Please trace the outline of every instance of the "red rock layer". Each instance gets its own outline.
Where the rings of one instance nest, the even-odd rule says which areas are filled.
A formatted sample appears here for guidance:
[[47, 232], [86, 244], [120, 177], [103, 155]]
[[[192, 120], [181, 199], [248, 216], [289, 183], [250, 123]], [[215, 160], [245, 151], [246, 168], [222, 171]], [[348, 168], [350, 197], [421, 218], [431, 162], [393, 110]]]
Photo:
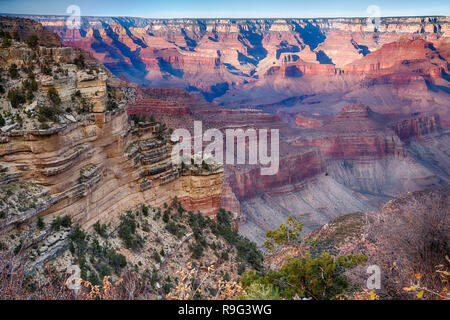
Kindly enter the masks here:
[[382, 158], [388, 155], [392, 155], [398, 158], [404, 158], [407, 156], [407, 152], [400, 140], [397, 136], [393, 135], [382, 135], [384, 134], [363, 136], [356, 134], [352, 135], [320, 136], [321, 137], [307, 138], [297, 138], [294, 144], [299, 145], [306, 145], [316, 147], [320, 149], [324, 157], [336, 159], [352, 159], [375, 158]]
[[430, 116], [423, 116], [421, 115], [399, 121], [393, 124], [391, 127], [400, 138], [405, 141], [408, 141], [412, 138], [419, 138], [425, 135], [439, 132], [441, 129], [439, 115], [435, 114]]
[[379, 77], [395, 73], [399, 74], [396, 80], [401, 81], [403, 76], [405, 81], [416, 80], [421, 76], [433, 81], [442, 77], [443, 72], [448, 72], [448, 62], [442, 58], [430, 42], [420, 39], [411, 40], [406, 37], [402, 37], [399, 41], [391, 43], [385, 44], [379, 49], [356, 61], [345, 66], [344, 69], [345, 74], [364, 75], [371, 78], [375, 77]]
[[261, 175], [259, 167], [243, 169], [237, 169], [234, 167], [230, 167], [232, 174], [228, 177], [227, 181], [239, 200], [243, 200], [251, 198], [262, 192], [268, 191], [275, 188], [290, 186], [315, 176], [325, 170], [325, 164], [318, 150], [313, 149], [286, 156], [280, 157], [280, 162], [278, 174], [273, 175]]
[[323, 124], [323, 122], [322, 121], [318, 119], [310, 118], [304, 116], [298, 115], [296, 115], [295, 120], [295, 124], [300, 127], [309, 128], [320, 128]]
[[369, 107], [360, 104], [357, 104], [346, 107], [327, 124], [322, 128], [302, 135], [296, 138], [293, 145], [302, 145], [313, 146], [320, 149], [324, 157], [339, 159], [383, 158], [388, 155], [392, 155], [399, 158], [403, 158], [407, 156], [407, 152], [398, 136], [392, 131], [388, 129], [382, 124], [385, 119], [380, 115], [372, 111]]
[[186, 210], [195, 212], [200, 211], [203, 216], [216, 216], [221, 200], [221, 195], [220, 194], [198, 199], [195, 199], [191, 197], [182, 197], [178, 199], [183, 206]]
[[[174, 99], [168, 100], [167, 97], [170, 97], [175, 91], [162, 88], [143, 88], [138, 91], [136, 101], [128, 106], [127, 110], [129, 114], [140, 114], [151, 115], [157, 113], [163, 113], [167, 115], [186, 115], [190, 113], [190, 109], [187, 105], [182, 104]], [[156, 96], [161, 98], [153, 98]]]
[[330, 131], [345, 132], [349, 132], [370, 131], [382, 129], [384, 126], [380, 124], [383, 120], [381, 115], [375, 113], [367, 106], [360, 104], [355, 104], [343, 108], [329, 123], [324, 126], [324, 129]]

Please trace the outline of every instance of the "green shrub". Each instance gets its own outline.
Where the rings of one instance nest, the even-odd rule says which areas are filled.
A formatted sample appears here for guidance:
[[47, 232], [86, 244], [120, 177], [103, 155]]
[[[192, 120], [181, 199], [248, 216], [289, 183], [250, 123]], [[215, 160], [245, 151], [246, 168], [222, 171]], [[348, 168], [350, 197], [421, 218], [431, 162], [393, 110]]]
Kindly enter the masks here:
[[143, 244], [143, 239], [136, 233], [137, 225], [135, 218], [131, 212], [128, 212], [127, 214], [120, 217], [120, 223], [118, 232], [119, 236], [124, 242], [127, 248], [135, 250], [142, 248]]
[[[72, 242], [73, 248], [73, 253], [81, 260], [84, 256], [86, 252], [88, 247], [87, 236], [86, 232], [83, 230], [78, 226], [71, 232], [70, 238]], [[81, 267], [81, 262], [80, 264], [80, 269]]]
[[202, 244], [198, 242], [195, 243], [189, 246], [190, 251], [191, 249], [192, 255], [191, 257], [195, 259], [199, 259], [203, 256], [203, 252], [204, 248]]
[[270, 252], [272, 252], [276, 246], [281, 246], [296, 242], [298, 242], [302, 229], [303, 225], [299, 222], [294, 220], [290, 215], [285, 224], [281, 224], [277, 229], [273, 230], [266, 230], [266, 237], [267, 239], [264, 244], [266, 248]]
[[102, 284], [102, 282], [99, 278], [95, 272], [90, 272], [88, 277], [87, 280], [88, 281], [93, 285], [96, 286], [101, 286]]
[[38, 110], [38, 118], [39, 122], [44, 122], [49, 121], [56, 122], [59, 120], [58, 119], [57, 115], [61, 114], [61, 110], [59, 108], [55, 107], [44, 106], [40, 106]]
[[53, 87], [49, 89], [47, 93], [47, 96], [54, 105], [59, 106], [61, 104], [61, 100], [58, 91]]
[[303, 257], [297, 258], [292, 258], [284, 265], [280, 271], [270, 271], [263, 275], [250, 271], [242, 276], [241, 281], [244, 288], [250, 287], [253, 284], [270, 285], [279, 290], [280, 294], [283, 298], [290, 299], [297, 295], [300, 298], [311, 298], [315, 300], [326, 300], [336, 298], [337, 295], [344, 293], [348, 286], [348, 280], [343, 274], [346, 269], [352, 268], [361, 263], [367, 260], [367, 257], [359, 255], [342, 256], [335, 259], [329, 254], [324, 252], [318, 257], [313, 259], [308, 251]]
[[233, 230], [231, 222], [231, 213], [224, 210], [225, 209], [220, 208], [217, 217], [217, 224], [211, 224], [211, 229], [213, 233], [224, 238], [228, 243], [236, 247], [238, 253], [237, 257], [240, 261], [249, 263], [254, 269], [258, 270], [262, 270], [263, 261], [263, 257], [262, 253], [258, 250], [255, 244], [246, 238], [238, 234], [237, 230]]
[[166, 227], [166, 230], [172, 234], [175, 235], [177, 235], [179, 231], [179, 227], [175, 222], [171, 221]]
[[108, 100], [107, 103], [107, 110], [110, 111], [114, 110], [118, 108], [118, 106], [116, 102], [112, 100]]
[[204, 161], [202, 161], [202, 169], [208, 171], [210, 171], [210, 168], [208, 164]]
[[246, 294], [238, 297], [237, 300], [281, 300], [281, 297], [279, 292], [278, 289], [273, 287], [273, 285], [272, 285], [253, 283], [245, 290]]
[[52, 68], [47, 64], [45, 63], [41, 65], [41, 72], [45, 75], [52, 75]]
[[28, 89], [30, 90], [27, 90], [26, 96], [26, 100], [31, 102], [34, 98], [34, 94], [33, 94], [32, 90]]
[[104, 264], [102, 264], [99, 269], [100, 278], [102, 278], [102, 279], [106, 276], [110, 276], [111, 274], [111, 269], [108, 265]]
[[12, 42], [10, 38], [4, 37], [2, 40], [2, 48], [7, 48], [11, 46]]
[[23, 240], [20, 240], [19, 244], [14, 248], [14, 254], [16, 255], [21, 251], [23, 244]]
[[35, 79], [30, 79], [32, 80], [25, 80], [23, 83], [23, 87], [28, 90], [30, 90], [34, 92], [38, 90], [38, 85]]
[[107, 258], [110, 266], [114, 269], [115, 273], [119, 275], [121, 270], [127, 265], [127, 262], [125, 256], [116, 252], [114, 249], [110, 249], [107, 254]]
[[53, 220], [52, 224], [52, 228], [57, 231], [61, 228], [59, 227], [70, 228], [72, 224], [71, 218], [68, 216], [64, 216], [62, 217], [57, 217]]
[[168, 223], [170, 218], [169, 211], [167, 210], [165, 210], [163, 216], [163, 221], [166, 223]]
[[142, 204], [141, 209], [142, 212], [145, 217], [147, 217], [149, 214], [149, 208], [144, 204]]
[[155, 251], [152, 255], [152, 257], [157, 263], [161, 263], [161, 258], [158, 252]]
[[73, 63], [79, 68], [77, 69], [84, 69], [85, 67], [85, 60], [83, 55], [79, 55], [78, 57], [74, 59]]
[[37, 221], [37, 227], [41, 230], [45, 228], [45, 224], [42, 217], [39, 217]]
[[239, 275], [242, 275], [245, 271], [246, 269], [246, 265], [244, 263], [240, 263], [237, 268], [237, 271]]
[[19, 71], [17, 66], [14, 62], [13, 65], [12, 63], [8, 69], [8, 73], [9, 77], [12, 77], [10, 78], [14, 79], [19, 77]]
[[36, 34], [32, 34], [27, 40], [26, 42], [29, 47], [32, 48], [36, 48], [38, 46], [39, 40], [38, 36]]
[[17, 108], [20, 105], [26, 102], [26, 98], [23, 92], [16, 89], [10, 89], [8, 93], [8, 100], [10, 101], [11, 105], [13, 108]]
[[102, 237], [105, 238], [107, 237], [107, 225], [105, 224], [100, 224], [100, 223], [98, 220], [93, 226], [95, 231]]

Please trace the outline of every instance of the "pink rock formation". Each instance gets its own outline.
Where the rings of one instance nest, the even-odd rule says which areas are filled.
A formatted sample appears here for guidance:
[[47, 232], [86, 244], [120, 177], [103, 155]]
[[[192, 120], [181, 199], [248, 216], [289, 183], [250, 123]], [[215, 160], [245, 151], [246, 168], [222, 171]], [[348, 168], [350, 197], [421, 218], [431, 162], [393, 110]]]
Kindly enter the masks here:
[[399, 137], [404, 141], [408, 141], [412, 138], [420, 138], [424, 136], [429, 134], [438, 133], [441, 129], [439, 115], [435, 114], [436, 115], [427, 116], [419, 115], [398, 121], [391, 125], [392, 128]]
[[374, 113], [369, 107], [359, 104], [346, 107], [327, 124], [321, 128], [310, 133], [306, 133], [296, 138], [294, 144], [297, 145], [303, 145], [314, 146], [320, 149], [324, 157], [336, 159], [345, 159], [382, 158], [388, 155], [400, 158], [406, 157], [407, 153], [401, 141], [393, 131], [387, 130], [383, 124], [383, 119], [381, 115]]
[[298, 115], [298, 113], [295, 117], [295, 124], [300, 127], [308, 128], [312, 129], [313, 128], [320, 128], [323, 124], [323, 122], [321, 120], [312, 118], [307, 118], [309, 117]]

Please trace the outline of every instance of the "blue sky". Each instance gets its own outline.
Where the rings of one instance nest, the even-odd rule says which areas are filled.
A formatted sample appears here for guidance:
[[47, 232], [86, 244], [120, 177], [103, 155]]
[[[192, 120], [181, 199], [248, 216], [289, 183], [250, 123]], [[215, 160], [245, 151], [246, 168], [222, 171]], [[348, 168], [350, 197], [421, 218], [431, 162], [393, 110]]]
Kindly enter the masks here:
[[399, 0], [395, 1], [389, 0], [341, 0], [337, 1], [329, 0], [224, 0], [221, 1], [209, 0], [109, 0], [17, 0], [0, 0], [0, 13], [41, 14], [52, 14], [65, 15], [67, 7], [71, 5], [78, 5], [83, 16], [93, 15], [102, 16], [129, 16], [155, 18], [181, 18], [185, 17], [200, 18], [214, 18], [221, 17], [225, 18], [274, 17], [361, 17], [368, 16], [366, 10], [369, 5], [376, 5], [380, 8], [381, 16], [450, 15], [450, 0]]

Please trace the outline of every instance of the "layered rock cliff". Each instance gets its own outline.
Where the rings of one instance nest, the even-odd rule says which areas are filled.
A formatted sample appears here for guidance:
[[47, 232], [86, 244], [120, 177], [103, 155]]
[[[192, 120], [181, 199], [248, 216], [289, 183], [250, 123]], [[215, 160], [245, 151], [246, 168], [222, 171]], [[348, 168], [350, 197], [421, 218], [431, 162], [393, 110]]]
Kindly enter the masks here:
[[[31, 18], [56, 31], [65, 45], [77, 46], [89, 51], [108, 66], [118, 76], [124, 76], [139, 83], [175, 85], [202, 91], [208, 99], [223, 95], [228, 90], [259, 79], [267, 74], [271, 74], [284, 64], [303, 62], [298, 69], [305, 74], [315, 74], [328, 75], [335, 72], [329, 63], [340, 69], [378, 49], [384, 44], [396, 41], [403, 35], [423, 36], [437, 45], [448, 42], [445, 38], [449, 29], [448, 17], [381, 18], [381, 24], [375, 29], [367, 24], [367, 18], [314, 19], [173, 19], [169, 20], [119, 17], [82, 17], [80, 29], [71, 30], [65, 27], [65, 17], [35, 16]], [[299, 71], [294, 67], [287, 67], [287, 74], [299, 76]]]
[[[216, 128], [225, 133], [225, 129], [280, 129], [280, 163], [278, 172], [271, 176], [261, 176], [259, 165], [224, 165], [224, 184], [220, 206], [241, 216], [240, 232], [259, 244], [264, 241], [264, 230], [276, 227], [290, 215], [303, 222], [305, 233], [346, 212], [374, 209], [400, 192], [416, 190], [436, 184], [445, 184], [448, 178], [445, 172], [448, 167], [444, 154], [437, 151], [447, 140], [447, 133], [433, 130], [432, 122], [439, 128], [438, 117], [421, 115], [406, 117], [399, 115], [383, 115], [375, 112], [365, 105], [357, 104], [344, 107], [336, 116], [304, 115], [297, 128], [291, 128], [276, 115], [263, 113], [259, 110], [221, 108], [197, 99], [194, 95], [180, 89], [148, 88], [143, 96], [147, 102], [158, 98], [158, 108], [144, 102], [141, 108], [132, 108], [133, 112], [155, 116], [155, 119], [170, 118], [171, 128], [184, 128], [193, 131], [193, 120], [201, 120], [203, 128]], [[424, 128], [422, 137], [416, 136], [411, 129], [409, 138], [394, 129], [396, 124], [411, 121], [422, 116], [422, 123], [430, 123], [428, 134]], [[181, 111], [171, 112], [175, 100]], [[164, 105], [168, 107], [166, 115], [158, 109]], [[425, 163], [439, 163], [431, 168]], [[309, 119], [314, 120], [313, 125], [308, 124]], [[428, 160], [424, 163], [421, 159], [426, 156]], [[190, 113], [182, 112], [187, 107]]]
[[61, 46], [60, 39], [57, 34], [50, 30], [46, 28], [41, 24], [32, 20], [28, 19], [20, 18], [9, 18], [0, 16], [0, 29], [11, 34], [11, 36], [16, 36], [19, 38], [16, 40], [26, 41], [33, 35], [38, 35], [38, 43], [42, 45]]
[[386, 130], [381, 115], [375, 113], [368, 107], [360, 104], [356, 104], [344, 108], [327, 124], [317, 130], [310, 130], [311, 134], [304, 133], [296, 139], [294, 143], [300, 145], [308, 145], [318, 147], [325, 157], [347, 159], [381, 158], [390, 155], [403, 159], [406, 155], [406, 151], [399, 137], [392, 131]]
[[[12, 131], [2, 136], [8, 140], [0, 146], [3, 166], [8, 168], [7, 174], [16, 176], [14, 180], [31, 182], [45, 190], [46, 201], [42, 206], [21, 212], [8, 212], [1, 222], [0, 226], [5, 227], [44, 215], [67, 215], [84, 227], [88, 227], [98, 221], [107, 222], [117, 218], [119, 213], [140, 203], [147, 203], [157, 207], [177, 196], [188, 210], [199, 210], [206, 215], [214, 215], [218, 209], [222, 185], [222, 175], [220, 170], [211, 172], [184, 170], [173, 166], [170, 156], [171, 145], [162, 131], [162, 125], [158, 123], [139, 124], [135, 127], [129, 125], [127, 112], [122, 107], [115, 111], [89, 115], [84, 119], [52, 130], [24, 131]], [[9, 179], [4, 188], [15, 188]]]
[[[162, 191], [162, 197], [175, 194], [187, 207], [200, 209], [206, 215], [213, 214], [219, 205], [242, 216], [241, 232], [261, 243], [266, 228], [274, 228], [290, 214], [305, 223], [305, 230], [309, 230], [344, 212], [371, 209], [397, 193], [446, 182], [449, 157], [441, 150], [447, 139], [445, 130], [441, 131], [436, 111], [445, 124], [447, 108], [445, 47], [448, 18], [409, 18], [387, 19], [380, 30], [366, 30], [365, 19], [209, 20], [176, 20], [166, 21], [126, 18], [83, 18], [81, 30], [68, 31], [60, 17], [33, 17], [61, 34], [64, 44], [84, 48], [103, 61], [112, 73], [121, 76], [123, 83], [92, 63], [82, 71], [75, 62], [80, 62], [78, 53], [60, 62], [69, 70], [66, 83], [56, 64], [52, 70], [58, 76], [37, 78], [43, 94], [36, 93], [45, 103], [51, 103], [47, 92], [54, 87], [63, 102], [71, 104], [70, 110], [63, 110], [54, 117], [42, 118], [42, 126], [52, 134], [49, 139], [64, 146], [66, 155], [47, 147], [51, 155], [43, 153], [52, 165], [46, 167], [46, 162], [26, 164], [21, 173], [26, 176], [26, 166], [40, 166], [36, 177], [53, 192], [76, 186], [70, 182], [85, 165], [88, 178], [91, 170], [105, 179], [89, 205], [74, 204], [77, 218], [85, 210], [120, 212], [128, 205], [144, 200], [157, 206], [164, 202], [154, 187]], [[220, 199], [221, 172], [201, 173], [192, 168], [184, 173], [168, 164], [169, 142], [161, 143], [160, 123], [165, 123], [169, 129], [184, 128], [193, 131], [193, 120], [202, 120], [204, 128], [280, 129], [280, 170], [275, 176], [261, 176], [259, 166], [225, 166], [223, 195]], [[32, 152], [41, 142], [30, 143], [11, 136], [19, 127], [10, 127], [16, 112], [11, 112], [2, 142], [19, 141], [10, 156], [22, 161], [27, 158], [14, 150]], [[61, 119], [71, 126], [75, 136], [93, 143], [85, 148], [72, 154], [56, 135], [64, 135], [68, 128], [58, 132]], [[39, 134], [39, 129], [21, 113], [25, 120], [21, 129], [27, 136]], [[183, 87], [138, 88], [126, 80], [142, 83]], [[239, 109], [224, 108], [204, 101], [219, 97], [214, 102], [246, 107]], [[2, 179], [7, 182], [15, 179], [18, 169], [13, 167]], [[96, 161], [73, 164], [71, 159], [83, 159], [86, 152]], [[144, 121], [139, 127], [126, 126], [127, 114], [137, 122]], [[47, 212], [61, 214], [73, 199], [68, 204], [56, 206]], [[421, 121], [407, 116], [419, 109], [423, 111]], [[53, 184], [59, 175], [69, 178], [64, 185]], [[26, 192], [39, 194], [46, 191], [34, 187]], [[127, 111], [117, 107], [126, 99]], [[121, 199], [110, 209], [111, 198]], [[86, 218], [87, 225], [94, 223], [93, 216]], [[371, 65], [370, 72], [357, 71]], [[358, 100], [370, 106], [354, 105]], [[99, 169], [94, 166], [99, 163], [108, 163]], [[388, 63], [386, 56], [392, 56], [394, 62]], [[353, 71], [344, 67], [355, 65]], [[62, 159], [51, 160], [52, 155]]]
[[[35, 220], [39, 216], [56, 216], [66, 215], [82, 226], [88, 228], [98, 221], [106, 222], [115, 219], [119, 213], [140, 203], [147, 203], [158, 208], [175, 197], [189, 210], [200, 211], [206, 215], [215, 215], [218, 209], [222, 186], [222, 168], [209, 166], [209, 170], [187, 166], [183, 168], [172, 163], [170, 155], [173, 143], [168, 140], [169, 134], [165, 123], [139, 119], [130, 120], [126, 110], [128, 104], [133, 101], [139, 101], [140, 93], [135, 85], [125, 83], [115, 78], [100, 64], [79, 50], [70, 48], [40, 47], [28, 48], [24, 43], [14, 41], [10, 46], [2, 49], [2, 77], [2, 89], [7, 92], [0, 97], [2, 109], [2, 120], [0, 152], [1, 161], [2, 213], [0, 228], [5, 229]], [[26, 78], [24, 82], [18, 81], [19, 77]]]

